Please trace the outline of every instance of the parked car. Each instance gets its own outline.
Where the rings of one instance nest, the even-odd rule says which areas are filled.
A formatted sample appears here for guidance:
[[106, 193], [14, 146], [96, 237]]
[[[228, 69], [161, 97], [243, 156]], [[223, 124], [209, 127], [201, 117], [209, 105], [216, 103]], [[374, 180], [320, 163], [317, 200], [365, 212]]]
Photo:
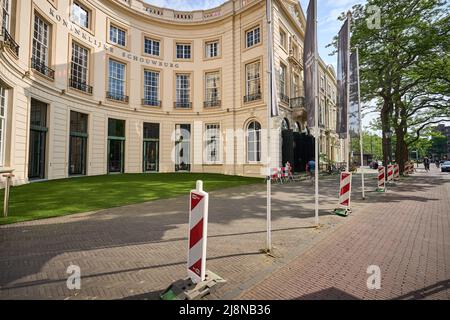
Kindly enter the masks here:
[[450, 172], [450, 161], [445, 161], [441, 166], [441, 172]]

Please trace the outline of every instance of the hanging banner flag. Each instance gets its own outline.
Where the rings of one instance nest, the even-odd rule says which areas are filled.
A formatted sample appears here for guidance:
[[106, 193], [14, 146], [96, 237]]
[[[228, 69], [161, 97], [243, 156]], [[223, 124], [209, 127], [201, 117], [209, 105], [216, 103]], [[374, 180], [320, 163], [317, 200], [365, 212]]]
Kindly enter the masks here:
[[353, 52], [350, 57], [350, 92], [349, 101], [350, 103], [348, 113], [349, 111], [349, 115], [348, 122], [350, 138], [358, 138], [359, 140], [361, 130], [360, 125], [360, 121], [361, 113], [359, 101], [359, 89], [358, 68], [357, 53]]
[[315, 68], [316, 58], [315, 54], [317, 46], [317, 37], [315, 25], [316, 9], [315, 0], [311, 0], [308, 6], [307, 13], [306, 31], [305, 35], [303, 59], [304, 65], [304, 80], [305, 102], [307, 117], [307, 126], [312, 129], [315, 125], [315, 101], [316, 95], [315, 80]]
[[276, 80], [276, 71], [274, 59], [273, 46], [273, 32], [272, 9], [272, 0], [266, 0], [267, 17], [269, 26], [268, 45], [268, 51], [270, 74], [270, 99], [271, 117], [276, 117], [279, 115], [278, 100]]
[[349, 68], [348, 53], [349, 47], [350, 26], [348, 18], [339, 32], [338, 37], [338, 50], [337, 73], [338, 100], [337, 113], [337, 125], [336, 130], [339, 134], [341, 139], [345, 139], [347, 135], [347, 128], [348, 96], [347, 88], [349, 81], [349, 76], [348, 72]]

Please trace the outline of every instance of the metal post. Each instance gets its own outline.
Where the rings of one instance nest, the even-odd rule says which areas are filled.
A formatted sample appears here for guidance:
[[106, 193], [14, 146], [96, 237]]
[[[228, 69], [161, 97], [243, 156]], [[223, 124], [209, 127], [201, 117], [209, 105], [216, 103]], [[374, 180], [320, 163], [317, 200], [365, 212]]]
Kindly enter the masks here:
[[13, 172], [10, 172], [2, 176], [6, 178], [5, 184], [4, 197], [4, 217], [7, 217], [9, 212], [9, 198], [10, 192], [11, 178], [15, 176], [11, 173]]
[[364, 166], [363, 157], [364, 153], [363, 146], [363, 134], [362, 119], [362, 115], [361, 108], [362, 110], [361, 102], [360, 93], [359, 62], [359, 49], [357, 45], [356, 50], [356, 70], [357, 74], [358, 92], [358, 97], [359, 115], [360, 137], [360, 146], [361, 166], [360, 164], [362, 183], [362, 198], [365, 199], [365, 188], [364, 171], [363, 164]]
[[[320, 137], [319, 122], [319, 99], [318, 72], [318, 54], [317, 41], [315, 41], [314, 60], [314, 87], [315, 97], [314, 101], [315, 123], [315, 178], [315, 224], [318, 228], [319, 224], [319, 141]], [[315, 31], [314, 33], [317, 37], [317, 1], [314, 1], [314, 11], [315, 15], [314, 20], [314, 25]]]
[[271, 161], [271, 138], [272, 118], [271, 109], [273, 101], [272, 96], [272, 65], [273, 61], [270, 57], [272, 54], [271, 48], [272, 42], [271, 40], [273, 35], [272, 32], [272, 23], [271, 19], [272, 13], [272, 0], [267, 0], [266, 3], [268, 31], [268, 65], [268, 90], [267, 113], [267, 167], [267, 190], [266, 201], [267, 199], [266, 208], [266, 227], [267, 231], [266, 238], [266, 251], [270, 253], [272, 249], [271, 236], [271, 181], [270, 177], [271, 173], [270, 171]]

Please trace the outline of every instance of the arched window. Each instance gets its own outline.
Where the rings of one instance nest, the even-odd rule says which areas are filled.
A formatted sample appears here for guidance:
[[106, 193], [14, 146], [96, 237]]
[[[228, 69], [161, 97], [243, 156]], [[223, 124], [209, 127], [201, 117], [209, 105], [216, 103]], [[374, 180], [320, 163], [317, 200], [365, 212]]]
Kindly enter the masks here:
[[283, 118], [281, 126], [282, 126], [282, 130], [289, 130], [289, 123], [287, 119], [285, 118]]
[[294, 122], [294, 126], [293, 131], [295, 132], [299, 132], [297, 133], [301, 132], [301, 128], [298, 122], [296, 122], [298, 121]]
[[259, 122], [255, 121], [251, 121], [247, 127], [247, 162], [257, 162], [261, 161], [261, 126]]

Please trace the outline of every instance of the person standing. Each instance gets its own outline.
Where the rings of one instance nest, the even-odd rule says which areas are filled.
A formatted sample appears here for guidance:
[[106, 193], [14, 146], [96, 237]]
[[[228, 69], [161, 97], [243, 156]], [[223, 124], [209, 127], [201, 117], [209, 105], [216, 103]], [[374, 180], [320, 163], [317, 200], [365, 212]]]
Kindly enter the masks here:
[[424, 166], [426, 171], [428, 172], [430, 169], [430, 160], [427, 156], [425, 157], [424, 158]]

